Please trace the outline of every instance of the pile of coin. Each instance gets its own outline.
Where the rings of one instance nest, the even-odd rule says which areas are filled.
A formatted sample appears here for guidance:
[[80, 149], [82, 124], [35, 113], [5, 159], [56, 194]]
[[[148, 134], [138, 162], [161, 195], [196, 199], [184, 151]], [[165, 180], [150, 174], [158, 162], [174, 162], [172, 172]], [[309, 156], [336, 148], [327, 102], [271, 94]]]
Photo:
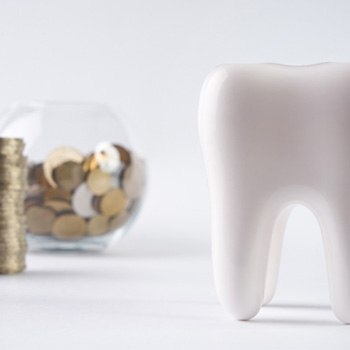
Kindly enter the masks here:
[[27, 250], [27, 246], [25, 234], [25, 226], [24, 201], [26, 192], [27, 176], [27, 168], [26, 159], [23, 155], [24, 144], [23, 140], [15, 138], [0, 138], [0, 234], [0, 274], [9, 274], [23, 271], [25, 267], [25, 255]]
[[137, 209], [140, 203], [144, 188], [145, 176], [144, 161], [123, 146], [101, 141], [95, 148], [92, 153], [84, 155], [78, 150], [69, 146], [64, 146], [51, 150], [44, 161], [30, 164], [28, 180], [29, 186], [25, 203], [28, 233], [35, 235], [49, 236], [58, 240], [78, 240], [110, 233], [126, 224]]

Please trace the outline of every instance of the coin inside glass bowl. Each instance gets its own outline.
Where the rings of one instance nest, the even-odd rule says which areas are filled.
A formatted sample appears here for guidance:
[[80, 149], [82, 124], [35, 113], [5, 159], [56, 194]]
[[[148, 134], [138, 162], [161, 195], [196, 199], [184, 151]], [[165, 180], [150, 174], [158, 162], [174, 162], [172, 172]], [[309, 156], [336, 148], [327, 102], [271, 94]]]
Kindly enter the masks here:
[[26, 200], [26, 213], [28, 220], [28, 229], [31, 235], [48, 236], [58, 241], [76, 242], [82, 240], [107, 235], [127, 224], [136, 209], [136, 205], [142, 196], [144, 184], [144, 162], [125, 147], [103, 142], [104, 147], [110, 147], [117, 153], [121, 152], [118, 158], [120, 162], [117, 167], [108, 164], [108, 156], [102, 154], [103, 158], [103, 170], [99, 164], [100, 158], [94, 159], [94, 153], [78, 153], [77, 149], [63, 146], [51, 151], [43, 163], [31, 163], [29, 171], [29, 187]]

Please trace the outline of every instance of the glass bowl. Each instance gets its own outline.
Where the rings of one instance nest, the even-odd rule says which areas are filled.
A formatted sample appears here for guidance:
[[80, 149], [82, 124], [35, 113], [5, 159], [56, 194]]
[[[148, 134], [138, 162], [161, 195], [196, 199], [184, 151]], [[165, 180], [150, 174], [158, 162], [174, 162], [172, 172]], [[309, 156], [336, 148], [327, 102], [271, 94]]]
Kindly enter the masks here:
[[125, 128], [122, 122], [107, 106], [91, 103], [53, 102], [34, 102], [14, 105], [3, 114], [0, 120], [0, 136], [5, 137], [19, 137], [24, 139], [26, 145], [24, 152], [28, 162], [28, 189], [25, 201], [28, 245], [31, 250], [102, 250], [114, 241], [119, 240], [128, 230], [139, 212], [144, 194], [145, 182], [145, 163], [132, 148]]

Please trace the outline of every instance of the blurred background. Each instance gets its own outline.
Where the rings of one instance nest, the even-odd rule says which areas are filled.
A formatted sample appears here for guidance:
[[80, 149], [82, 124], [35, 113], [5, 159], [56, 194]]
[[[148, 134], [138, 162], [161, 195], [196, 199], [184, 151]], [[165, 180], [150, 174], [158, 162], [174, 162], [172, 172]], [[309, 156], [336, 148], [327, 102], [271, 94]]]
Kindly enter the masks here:
[[[198, 255], [210, 257], [210, 211], [206, 179], [197, 134], [197, 106], [201, 85], [206, 75], [217, 65], [223, 63], [271, 62], [290, 64], [308, 64], [329, 61], [350, 61], [349, 34], [350, 3], [346, 1], [314, 0], [275, 1], [233, 0], [200, 1], [140, 0], [60, 0], [54, 1], [0, 0], [0, 110], [17, 101], [40, 100], [64, 100], [93, 101], [108, 104], [123, 118], [131, 131], [135, 147], [148, 160], [149, 182], [147, 197], [141, 214], [129, 235], [116, 248], [117, 254], [144, 254], [180, 257]], [[328, 295], [321, 237], [317, 222], [308, 210], [299, 207], [293, 212], [287, 230], [282, 262], [282, 270], [278, 292], [286, 296], [300, 292], [310, 302], [327, 301]]]

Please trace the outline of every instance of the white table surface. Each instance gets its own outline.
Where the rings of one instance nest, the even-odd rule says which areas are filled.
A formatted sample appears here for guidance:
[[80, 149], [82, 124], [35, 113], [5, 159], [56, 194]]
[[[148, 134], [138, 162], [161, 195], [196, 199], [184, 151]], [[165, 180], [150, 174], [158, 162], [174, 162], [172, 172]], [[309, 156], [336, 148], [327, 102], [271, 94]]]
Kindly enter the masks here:
[[321, 297], [312, 300], [306, 299], [303, 286], [297, 286], [299, 296], [294, 293], [292, 298], [284, 289], [281, 299], [278, 294], [271, 305], [265, 308], [252, 322], [238, 322], [230, 318], [218, 303], [214, 289], [209, 250], [206, 245], [186, 244], [183, 238], [167, 237], [152, 240], [146, 235], [142, 237], [135, 234], [126, 238], [113, 249], [104, 254], [29, 254], [27, 261], [28, 268], [25, 273], [13, 276], [1, 276], [0, 281], [0, 349], [176, 349], [255, 349], [259, 346], [266, 349], [350, 349], [350, 326], [344, 326], [336, 320], [328, 306], [328, 301]]

